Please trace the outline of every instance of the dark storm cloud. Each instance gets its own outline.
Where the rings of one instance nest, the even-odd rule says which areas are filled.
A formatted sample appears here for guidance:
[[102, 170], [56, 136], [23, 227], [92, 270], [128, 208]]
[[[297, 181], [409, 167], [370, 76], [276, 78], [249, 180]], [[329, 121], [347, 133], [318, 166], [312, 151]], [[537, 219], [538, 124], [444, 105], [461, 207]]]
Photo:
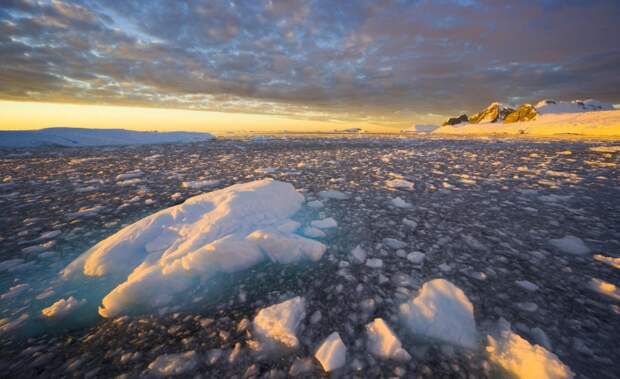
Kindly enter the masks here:
[[8, 99], [126, 104], [286, 114], [301, 117], [358, 119], [397, 123], [429, 113], [450, 114], [461, 110], [474, 111], [490, 101], [533, 101], [545, 97], [593, 97], [616, 102], [620, 100], [620, 49], [618, 44], [620, 7], [619, 1], [495, 1], [491, 0], [397, 1], [188, 1], [86, 0], [69, 2], [53, 1], [4, 0], [0, 9], [0, 97]]

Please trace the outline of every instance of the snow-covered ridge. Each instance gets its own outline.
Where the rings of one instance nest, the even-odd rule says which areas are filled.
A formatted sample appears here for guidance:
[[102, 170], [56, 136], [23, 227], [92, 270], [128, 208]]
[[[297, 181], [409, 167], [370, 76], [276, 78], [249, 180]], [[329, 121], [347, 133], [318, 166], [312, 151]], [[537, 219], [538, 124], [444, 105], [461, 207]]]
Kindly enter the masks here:
[[0, 131], [0, 146], [5, 148], [20, 147], [64, 146], [64, 147], [124, 145], [141, 144], [186, 143], [214, 140], [214, 136], [210, 133], [198, 132], [167, 132], [145, 131], [136, 131], [121, 129], [100, 129], [55, 127], [29, 131]]
[[615, 138], [620, 137], [620, 110], [609, 110], [605, 111], [587, 111], [576, 113], [551, 113], [539, 115], [534, 120], [509, 123], [460, 124], [443, 126], [435, 130], [432, 134], [481, 136], [494, 135], [519, 135], [537, 137], [551, 137], [564, 135], [578, 137], [588, 137]]
[[295, 263], [304, 260], [318, 261], [327, 248], [324, 244], [294, 233], [301, 225], [289, 218], [300, 209], [305, 198], [290, 184], [270, 179], [265, 179], [236, 185], [190, 198], [182, 204], [159, 211], [124, 228], [100, 242], [68, 265], [62, 273], [65, 278], [105, 277], [115, 280], [126, 278], [104, 297], [99, 312], [103, 317], [112, 317], [139, 309], [155, 309], [172, 304], [179, 294], [187, 293], [208, 280], [217, 273], [230, 273], [245, 270], [267, 260], [283, 264]]

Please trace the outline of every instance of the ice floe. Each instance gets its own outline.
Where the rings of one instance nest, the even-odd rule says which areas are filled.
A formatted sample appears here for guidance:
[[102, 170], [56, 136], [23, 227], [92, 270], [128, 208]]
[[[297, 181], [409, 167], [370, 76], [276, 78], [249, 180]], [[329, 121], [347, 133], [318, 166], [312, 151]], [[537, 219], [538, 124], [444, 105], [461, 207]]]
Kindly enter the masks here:
[[291, 221], [290, 217], [299, 210], [304, 199], [290, 184], [269, 179], [240, 184], [187, 199], [184, 203], [160, 211], [124, 228], [97, 244], [68, 265], [62, 273], [65, 278], [108, 276], [112, 278], [130, 274], [103, 298], [99, 313], [106, 318], [130, 312], [135, 308], [152, 309], [167, 305], [172, 302], [176, 295], [190, 290], [198, 284], [196, 278], [203, 282], [218, 273], [231, 273], [246, 269], [266, 260], [282, 263], [292, 263], [306, 260], [317, 261], [327, 249], [324, 244], [286, 230]]
[[405, 325], [415, 334], [468, 348], [475, 348], [477, 344], [477, 334], [473, 311], [473, 306], [463, 291], [450, 282], [444, 279], [434, 279], [424, 284], [416, 297], [400, 306], [400, 314]]

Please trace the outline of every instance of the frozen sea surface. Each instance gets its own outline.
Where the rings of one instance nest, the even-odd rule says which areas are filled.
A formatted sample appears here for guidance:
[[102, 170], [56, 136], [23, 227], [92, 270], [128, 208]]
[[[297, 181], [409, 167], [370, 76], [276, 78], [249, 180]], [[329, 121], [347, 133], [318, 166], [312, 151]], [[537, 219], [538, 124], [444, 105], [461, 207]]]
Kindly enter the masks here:
[[[610, 144], [492, 140], [460, 141], [369, 138], [349, 139], [286, 139], [262, 141], [222, 140], [196, 144], [97, 148], [53, 148], [0, 150], [0, 372], [7, 377], [132, 377], [173, 374], [190, 377], [248, 377], [323, 376], [327, 356], [334, 374], [352, 377], [503, 377], [509, 368], [521, 373], [519, 350], [542, 366], [555, 367], [554, 375], [575, 373], [580, 378], [619, 378], [620, 302], [615, 294], [620, 283], [620, 271], [615, 263], [620, 256], [620, 152]], [[198, 194], [264, 178], [290, 183], [305, 196], [306, 204], [292, 218], [328, 248], [319, 261], [289, 266], [266, 260], [246, 271], [219, 275], [183, 294], [169, 306], [105, 320], [97, 315], [97, 307], [116, 282], [106, 278], [77, 282], [64, 280], [60, 274], [67, 264], [105, 238], [136, 221]], [[418, 296], [423, 284], [441, 277], [461, 289], [473, 307], [476, 331], [476, 348], [468, 349], [428, 333], [421, 335], [402, 321], [399, 309]], [[265, 352], [253, 321], [261, 310], [297, 297], [303, 298], [305, 312], [295, 329], [296, 347]], [[371, 352], [367, 326], [376, 319], [383, 319], [411, 359], [383, 358]], [[497, 336], [498, 319], [511, 327], [504, 340]], [[430, 307], [419, 312], [440, 312], [442, 308]], [[321, 350], [322, 363], [314, 356]]]

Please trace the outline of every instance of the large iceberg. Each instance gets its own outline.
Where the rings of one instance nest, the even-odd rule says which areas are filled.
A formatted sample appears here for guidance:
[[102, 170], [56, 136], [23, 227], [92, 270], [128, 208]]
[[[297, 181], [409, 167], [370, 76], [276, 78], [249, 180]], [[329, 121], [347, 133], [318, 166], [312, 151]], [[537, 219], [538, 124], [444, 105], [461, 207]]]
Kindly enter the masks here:
[[65, 278], [80, 277], [107, 277], [121, 282], [103, 298], [99, 313], [105, 317], [112, 317], [139, 309], [153, 309], [169, 305], [175, 297], [192, 289], [208, 280], [217, 273], [232, 273], [247, 269], [266, 260], [286, 264], [307, 260], [318, 261], [326, 250], [326, 246], [317, 241], [303, 237], [295, 232], [300, 225], [290, 217], [301, 208], [304, 198], [291, 184], [269, 179], [240, 184], [190, 198], [182, 204], [165, 209], [142, 219], [101, 241], [67, 266], [62, 274]]

